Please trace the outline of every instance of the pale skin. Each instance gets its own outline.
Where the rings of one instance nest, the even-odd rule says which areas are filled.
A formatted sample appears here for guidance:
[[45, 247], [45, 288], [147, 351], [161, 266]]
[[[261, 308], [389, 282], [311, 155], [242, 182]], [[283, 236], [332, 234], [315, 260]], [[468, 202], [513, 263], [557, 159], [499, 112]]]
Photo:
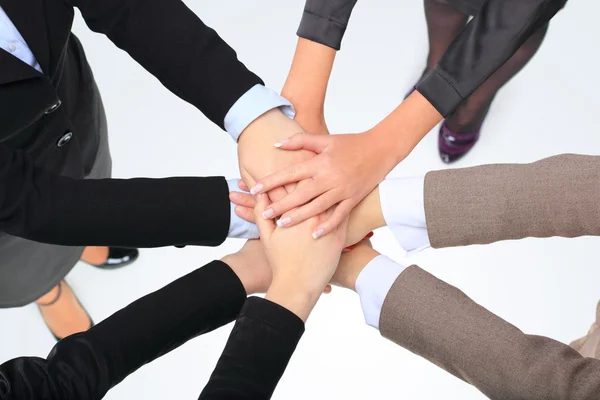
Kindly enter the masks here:
[[[278, 149], [293, 153], [299, 150], [309, 150], [317, 155], [282, 169], [258, 180], [256, 186], [249, 183], [253, 194], [268, 192], [286, 184], [300, 182], [300, 186], [284, 198], [275, 200], [266, 214], [268, 218], [286, 219], [288, 228], [338, 204], [336, 210], [330, 217], [317, 227], [313, 233], [317, 238], [331, 232], [385, 177], [395, 166], [406, 158], [423, 137], [444, 118], [418, 91], [414, 91], [411, 95], [383, 120], [371, 129], [360, 134], [327, 136], [301, 133], [272, 144]], [[327, 84], [335, 55], [321, 49], [318, 44], [300, 38], [288, 82], [285, 84], [290, 87], [289, 96], [298, 103], [299, 116], [309, 121], [303, 124], [322, 130], [324, 102]], [[317, 96], [303, 95], [302, 87], [309, 87], [308, 92]]]

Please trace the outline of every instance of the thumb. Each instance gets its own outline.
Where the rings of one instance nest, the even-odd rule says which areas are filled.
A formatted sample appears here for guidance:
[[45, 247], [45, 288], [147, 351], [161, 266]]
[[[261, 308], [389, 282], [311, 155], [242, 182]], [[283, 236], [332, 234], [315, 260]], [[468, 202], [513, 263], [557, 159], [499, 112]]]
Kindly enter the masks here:
[[289, 138], [283, 139], [276, 143], [274, 146], [281, 149], [288, 150], [299, 150], [303, 149], [312, 151], [316, 153], [322, 153], [331, 139], [331, 135], [301, 133], [297, 133]]
[[256, 195], [256, 205], [254, 209], [254, 219], [259, 231], [261, 238], [266, 239], [270, 238], [276, 226], [274, 220], [270, 219], [266, 219], [262, 217], [262, 214], [269, 204], [269, 200], [267, 195], [263, 193]]

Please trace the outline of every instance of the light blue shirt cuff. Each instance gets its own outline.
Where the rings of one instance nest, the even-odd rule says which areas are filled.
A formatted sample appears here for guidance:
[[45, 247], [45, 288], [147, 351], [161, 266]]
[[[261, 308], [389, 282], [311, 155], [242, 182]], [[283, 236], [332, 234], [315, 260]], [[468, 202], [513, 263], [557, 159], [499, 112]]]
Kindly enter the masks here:
[[[230, 226], [228, 234], [228, 238], [259, 239], [259, 233], [256, 225], [241, 218], [235, 213], [235, 204], [230, 201]], [[231, 179], [227, 181], [229, 192], [243, 192], [238, 185], [239, 179]]]
[[398, 276], [407, 268], [380, 254], [370, 262], [360, 273], [355, 284], [357, 293], [359, 294], [362, 308], [366, 323], [374, 328], [379, 329], [379, 323], [381, 311], [386, 297]]
[[424, 177], [404, 177], [402, 178], [389, 178], [380, 183], [379, 188], [381, 210], [387, 225], [393, 233], [397, 241], [404, 251], [409, 253], [414, 252], [430, 247], [426, 221], [424, 201]]
[[275, 108], [280, 108], [283, 113], [292, 119], [295, 117], [295, 111], [292, 104], [286, 99], [281, 96], [275, 91], [259, 84], [257, 84], [250, 89], [236, 101], [236, 102], [230, 109], [225, 117], [224, 124], [225, 129], [237, 143], [239, 137], [246, 128], [256, 119], [265, 113]]

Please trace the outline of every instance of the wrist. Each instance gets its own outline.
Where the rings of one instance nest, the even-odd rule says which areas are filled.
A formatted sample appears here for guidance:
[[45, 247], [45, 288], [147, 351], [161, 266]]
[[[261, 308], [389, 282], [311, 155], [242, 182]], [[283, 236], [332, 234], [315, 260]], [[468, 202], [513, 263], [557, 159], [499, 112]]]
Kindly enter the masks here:
[[379, 185], [353, 209], [350, 215], [348, 226], [348, 231], [345, 246], [353, 245], [362, 240], [368, 233], [385, 226], [386, 224], [380, 203], [379, 190]]
[[324, 288], [318, 290], [314, 289], [309, 286], [300, 284], [296, 281], [285, 279], [278, 279], [273, 281], [266, 294], [265, 298], [287, 309], [296, 315], [305, 322], [316, 304]]

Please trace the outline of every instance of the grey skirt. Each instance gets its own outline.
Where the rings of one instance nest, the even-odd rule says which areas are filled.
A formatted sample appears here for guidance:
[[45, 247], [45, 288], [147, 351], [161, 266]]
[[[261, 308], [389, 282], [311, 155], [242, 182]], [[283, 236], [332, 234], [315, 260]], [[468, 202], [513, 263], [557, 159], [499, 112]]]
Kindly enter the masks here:
[[[0, 239], [0, 308], [20, 307], [33, 302], [48, 292], [60, 282], [71, 270], [79, 260], [84, 248], [43, 244], [1, 233]], [[85, 179], [96, 179], [107, 178], [111, 177], [112, 162], [109, 149], [107, 125], [105, 111], [99, 93], [97, 93], [97, 100], [99, 127], [99, 141], [98, 150], [92, 169]]]

